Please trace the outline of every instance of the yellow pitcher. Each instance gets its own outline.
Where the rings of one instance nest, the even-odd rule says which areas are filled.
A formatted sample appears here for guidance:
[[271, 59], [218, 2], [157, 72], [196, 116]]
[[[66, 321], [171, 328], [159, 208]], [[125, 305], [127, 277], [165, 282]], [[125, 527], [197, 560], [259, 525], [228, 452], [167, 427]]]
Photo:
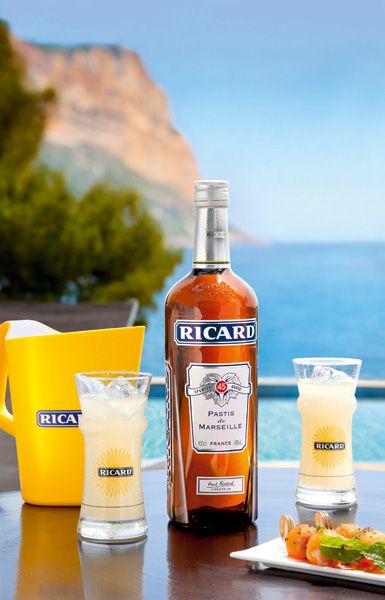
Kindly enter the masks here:
[[[0, 428], [16, 438], [16, 444], [22, 497], [26, 502], [39, 505], [77, 505], [81, 504], [83, 476], [83, 439], [78, 427], [80, 408], [74, 380], [74, 373], [88, 371], [139, 371], [144, 334], [143, 326], [65, 333], [60, 333], [35, 321], [13, 321], [0, 324]], [[12, 415], [5, 405], [6, 387], [8, 376], [12, 403]]]

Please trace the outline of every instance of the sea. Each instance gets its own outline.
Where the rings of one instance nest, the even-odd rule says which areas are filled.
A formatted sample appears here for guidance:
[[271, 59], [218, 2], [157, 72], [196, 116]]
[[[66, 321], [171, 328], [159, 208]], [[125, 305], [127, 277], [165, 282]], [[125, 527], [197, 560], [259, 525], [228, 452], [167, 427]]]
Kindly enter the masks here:
[[[311, 356], [353, 357], [363, 359], [361, 379], [385, 379], [385, 243], [322, 243], [316, 244], [277, 243], [273, 244], [236, 246], [231, 249], [232, 268], [241, 277], [246, 280], [256, 292], [259, 302], [259, 375], [271, 377], [293, 377], [292, 358]], [[186, 250], [183, 261], [168, 280], [163, 291], [156, 298], [157, 308], [149, 313], [141, 368], [158, 376], [164, 374], [164, 299], [170, 286], [191, 270], [191, 251]]]

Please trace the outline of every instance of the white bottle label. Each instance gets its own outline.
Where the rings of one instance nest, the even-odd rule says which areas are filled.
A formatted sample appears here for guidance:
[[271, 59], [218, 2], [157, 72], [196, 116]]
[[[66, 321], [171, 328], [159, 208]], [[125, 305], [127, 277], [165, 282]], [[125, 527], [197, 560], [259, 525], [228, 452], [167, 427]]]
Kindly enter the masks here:
[[185, 392], [190, 404], [190, 420], [192, 444], [195, 451], [199, 453], [220, 453], [241, 452], [245, 449], [247, 442], [249, 399], [252, 392], [252, 384], [250, 380], [251, 369], [248, 362], [240, 363], [216, 364], [201, 364], [191, 363], [187, 369], [187, 383], [185, 387]]
[[244, 493], [244, 476], [237, 476], [233, 477], [216, 477], [212, 478], [206, 477], [197, 477], [197, 487], [196, 491], [197, 495], [229, 495], [239, 493]]

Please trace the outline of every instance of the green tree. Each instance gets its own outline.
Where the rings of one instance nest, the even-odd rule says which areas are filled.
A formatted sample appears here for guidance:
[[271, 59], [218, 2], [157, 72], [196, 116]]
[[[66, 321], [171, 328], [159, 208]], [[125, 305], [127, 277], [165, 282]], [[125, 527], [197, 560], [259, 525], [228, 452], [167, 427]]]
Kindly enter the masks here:
[[142, 308], [154, 306], [153, 295], [162, 288], [166, 277], [171, 273], [181, 257], [180, 251], [167, 248], [161, 228], [146, 209], [140, 195], [133, 188], [116, 189], [106, 183], [95, 185], [80, 199], [74, 198], [61, 174], [42, 166], [36, 167], [33, 162], [40, 144], [49, 107], [54, 97], [52, 90], [33, 92], [24, 86], [25, 74], [21, 61], [13, 51], [5, 24], [0, 21], [0, 299], [18, 299], [56, 301], [68, 294], [77, 299], [98, 302], [125, 300], [130, 297], [137, 297]]
[[82, 270], [84, 261], [75, 256], [78, 237], [75, 217], [76, 209], [76, 201], [71, 195], [61, 175], [41, 167], [29, 170], [8, 183], [6, 187], [0, 190], [0, 298], [6, 299], [47, 300], [58, 300], [67, 292], [70, 282], [77, 274], [78, 269]]
[[156, 222], [145, 209], [139, 195], [131, 189], [115, 189], [107, 184], [96, 185], [79, 201], [69, 191], [61, 175], [44, 166], [29, 171], [0, 193], [0, 299], [57, 300], [69, 293], [79, 300], [102, 302], [114, 301], [137, 297], [142, 307], [152, 307], [154, 293], [162, 289], [165, 279], [173, 270], [180, 257], [179, 251], [166, 248], [162, 231]]
[[53, 89], [49, 88], [39, 91], [30, 90], [24, 85], [25, 75], [24, 67], [21, 59], [15, 52], [12, 46], [7, 26], [4, 21], [0, 20], [0, 176], [2, 180], [27, 167], [35, 157], [38, 151], [42, 137], [47, 116], [47, 112], [56, 97]]
[[104, 302], [137, 296], [142, 306], [153, 306], [153, 293], [162, 289], [166, 277], [171, 274], [181, 255], [180, 251], [166, 248], [162, 230], [145, 208], [139, 195], [131, 189], [115, 189], [106, 183], [93, 186], [78, 203], [76, 222], [80, 234], [81, 256], [86, 258], [88, 279], [78, 278], [76, 282], [80, 299]]

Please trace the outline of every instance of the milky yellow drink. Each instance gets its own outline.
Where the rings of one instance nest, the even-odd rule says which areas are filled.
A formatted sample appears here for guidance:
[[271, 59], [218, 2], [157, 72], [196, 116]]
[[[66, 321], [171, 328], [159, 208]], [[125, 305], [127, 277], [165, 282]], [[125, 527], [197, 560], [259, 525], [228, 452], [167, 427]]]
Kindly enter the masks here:
[[352, 459], [352, 415], [356, 408], [355, 389], [355, 383], [324, 383], [318, 384], [305, 381], [298, 383], [300, 395], [298, 399], [297, 405], [302, 417], [302, 443], [300, 473], [300, 485], [332, 489], [337, 489], [351, 488], [354, 482]]
[[326, 367], [322, 366], [312, 370], [311, 376], [298, 378], [299, 397], [297, 404], [301, 416], [302, 434], [300, 469], [297, 491], [297, 501], [313, 506], [333, 507], [340, 504], [353, 504], [356, 500], [356, 494], [352, 455], [352, 417], [356, 407], [355, 391], [356, 387], [356, 380], [337, 368]]
[[99, 391], [92, 393], [79, 393], [82, 412], [79, 425], [84, 437], [85, 467], [82, 504], [78, 529], [81, 536], [86, 539], [116, 541], [143, 537], [147, 530], [142, 491], [141, 468], [141, 449], [142, 437], [147, 425], [145, 411], [147, 396], [120, 377], [106, 384], [102, 383]]

